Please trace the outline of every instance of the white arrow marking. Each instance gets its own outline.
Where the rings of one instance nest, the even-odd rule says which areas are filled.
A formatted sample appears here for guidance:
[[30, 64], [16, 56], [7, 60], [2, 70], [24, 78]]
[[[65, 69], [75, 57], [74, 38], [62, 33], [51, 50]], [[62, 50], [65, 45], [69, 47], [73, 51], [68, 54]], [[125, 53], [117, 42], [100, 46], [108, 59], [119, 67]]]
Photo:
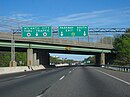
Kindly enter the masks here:
[[36, 33], [36, 36], [38, 36], [38, 33]]

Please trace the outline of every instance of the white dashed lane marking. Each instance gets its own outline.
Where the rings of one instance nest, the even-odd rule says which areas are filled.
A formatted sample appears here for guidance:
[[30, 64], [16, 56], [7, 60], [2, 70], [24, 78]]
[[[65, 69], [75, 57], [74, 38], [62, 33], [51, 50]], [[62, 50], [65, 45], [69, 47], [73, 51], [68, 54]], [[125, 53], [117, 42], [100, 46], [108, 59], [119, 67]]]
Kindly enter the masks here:
[[68, 72], [71, 73], [71, 71]]
[[60, 80], [64, 79], [65, 75], [63, 76], [59, 79]]

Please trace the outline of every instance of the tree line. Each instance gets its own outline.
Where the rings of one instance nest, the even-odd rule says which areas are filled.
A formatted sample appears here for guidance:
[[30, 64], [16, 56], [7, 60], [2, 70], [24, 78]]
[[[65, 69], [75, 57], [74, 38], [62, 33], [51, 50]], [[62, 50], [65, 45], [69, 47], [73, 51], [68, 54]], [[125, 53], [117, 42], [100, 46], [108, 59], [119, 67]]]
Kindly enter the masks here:
[[114, 48], [115, 49], [117, 54], [116, 53], [115, 59], [113, 64], [116, 65], [129, 65], [130, 67], [130, 29], [127, 29], [129, 30], [125, 33], [121, 35], [118, 35], [116, 36], [113, 44]]
[[[9, 52], [0, 52], [0, 67], [9, 67], [9, 64], [11, 60], [11, 53]], [[16, 58], [17, 66], [26, 66], [27, 65], [26, 62], [26, 53], [24, 52], [16, 52], [15, 54]]]
[[[116, 54], [114, 55], [116, 55], [114, 59], [112, 60], [112, 64], [110, 65], [117, 65], [126, 66], [130, 66], [130, 29], [127, 29], [129, 30], [122, 34], [117, 34], [113, 37], [114, 39], [113, 44], [113, 48], [114, 46], [115, 52]], [[95, 56], [91, 56], [89, 57], [85, 59], [84, 58], [84, 62], [87, 62], [89, 60], [92, 62], [90, 63], [95, 63]], [[108, 42], [110, 43], [112, 39], [109, 37], [105, 37], [100, 41], [104, 41], [103, 42], [107, 39]]]
[[68, 63], [69, 65], [73, 65], [71, 64], [74, 63], [74, 60], [65, 58], [63, 59], [62, 57], [62, 59], [58, 57], [56, 57], [50, 56], [50, 63], [53, 65], [57, 64], [61, 64]]

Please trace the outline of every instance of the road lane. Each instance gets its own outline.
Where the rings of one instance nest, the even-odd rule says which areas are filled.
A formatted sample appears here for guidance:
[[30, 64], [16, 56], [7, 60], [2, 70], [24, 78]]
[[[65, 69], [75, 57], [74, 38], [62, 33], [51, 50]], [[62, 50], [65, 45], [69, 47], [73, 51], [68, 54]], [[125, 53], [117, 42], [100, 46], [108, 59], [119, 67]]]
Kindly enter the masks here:
[[60, 77], [64, 75], [72, 69], [70, 68], [57, 68], [59, 69], [55, 69], [47, 71], [41, 71], [32, 73], [25, 76], [17, 77], [18, 78], [14, 77], [14, 78], [10, 80], [2, 81], [0, 83], [0, 97], [35, 97], [41, 93], [43, 91], [49, 87], [57, 81]]
[[[0, 97], [130, 97], [130, 91], [129, 93], [130, 87], [130, 85], [128, 85], [112, 77], [107, 75], [108, 71], [104, 69], [93, 67], [70, 67], [66, 68], [59, 68], [51, 70], [45, 71], [41, 71], [25, 75], [18, 76], [14, 77], [12, 80], [5, 81], [1, 81], [0, 84]], [[117, 74], [119, 72], [113, 72], [113, 74]], [[100, 70], [101, 72], [98, 71]]]
[[126, 84], [112, 78], [102, 73], [95, 70], [97, 68], [92, 68], [86, 67], [88, 68], [83, 67], [79, 67], [75, 70], [71, 72], [73, 73], [69, 74], [69, 73], [65, 76], [63, 80], [57, 82], [52, 86], [45, 91], [41, 96], [42, 97], [130, 97], [130, 91], [129, 93], [130, 87], [130, 86], [126, 85]]
[[109, 74], [113, 76], [117, 77], [130, 83], [130, 73], [128, 72], [123, 72], [111, 70], [103, 68], [96, 68], [96, 69]]
[[124, 80], [114, 76], [102, 71], [98, 70], [96, 71], [100, 71], [98, 72], [102, 73], [110, 77], [115, 79], [128, 85], [130, 85], [130, 83]]

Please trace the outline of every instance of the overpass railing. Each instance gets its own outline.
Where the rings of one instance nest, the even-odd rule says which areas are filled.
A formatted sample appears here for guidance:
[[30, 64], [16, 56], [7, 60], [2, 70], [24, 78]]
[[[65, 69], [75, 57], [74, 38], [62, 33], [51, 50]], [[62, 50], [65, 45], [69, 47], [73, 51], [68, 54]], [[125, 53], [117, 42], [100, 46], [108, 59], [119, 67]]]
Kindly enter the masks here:
[[[21, 34], [14, 34], [14, 37], [15, 41], [20, 41], [35, 42], [41, 43], [56, 44], [65, 45], [70, 46], [68, 45], [73, 46], [77, 46], [86, 47], [101, 48], [109, 49], [113, 49], [113, 48], [112, 44], [106, 44], [98, 42], [97, 43], [95, 42], [90, 42], [82, 41], [74, 40], [70, 40], [59, 38], [36, 38], [38, 39], [30, 38], [23, 38], [22, 39]], [[0, 33], [0, 39], [5, 40], [11, 40], [12, 38], [12, 34], [10, 33]]]

